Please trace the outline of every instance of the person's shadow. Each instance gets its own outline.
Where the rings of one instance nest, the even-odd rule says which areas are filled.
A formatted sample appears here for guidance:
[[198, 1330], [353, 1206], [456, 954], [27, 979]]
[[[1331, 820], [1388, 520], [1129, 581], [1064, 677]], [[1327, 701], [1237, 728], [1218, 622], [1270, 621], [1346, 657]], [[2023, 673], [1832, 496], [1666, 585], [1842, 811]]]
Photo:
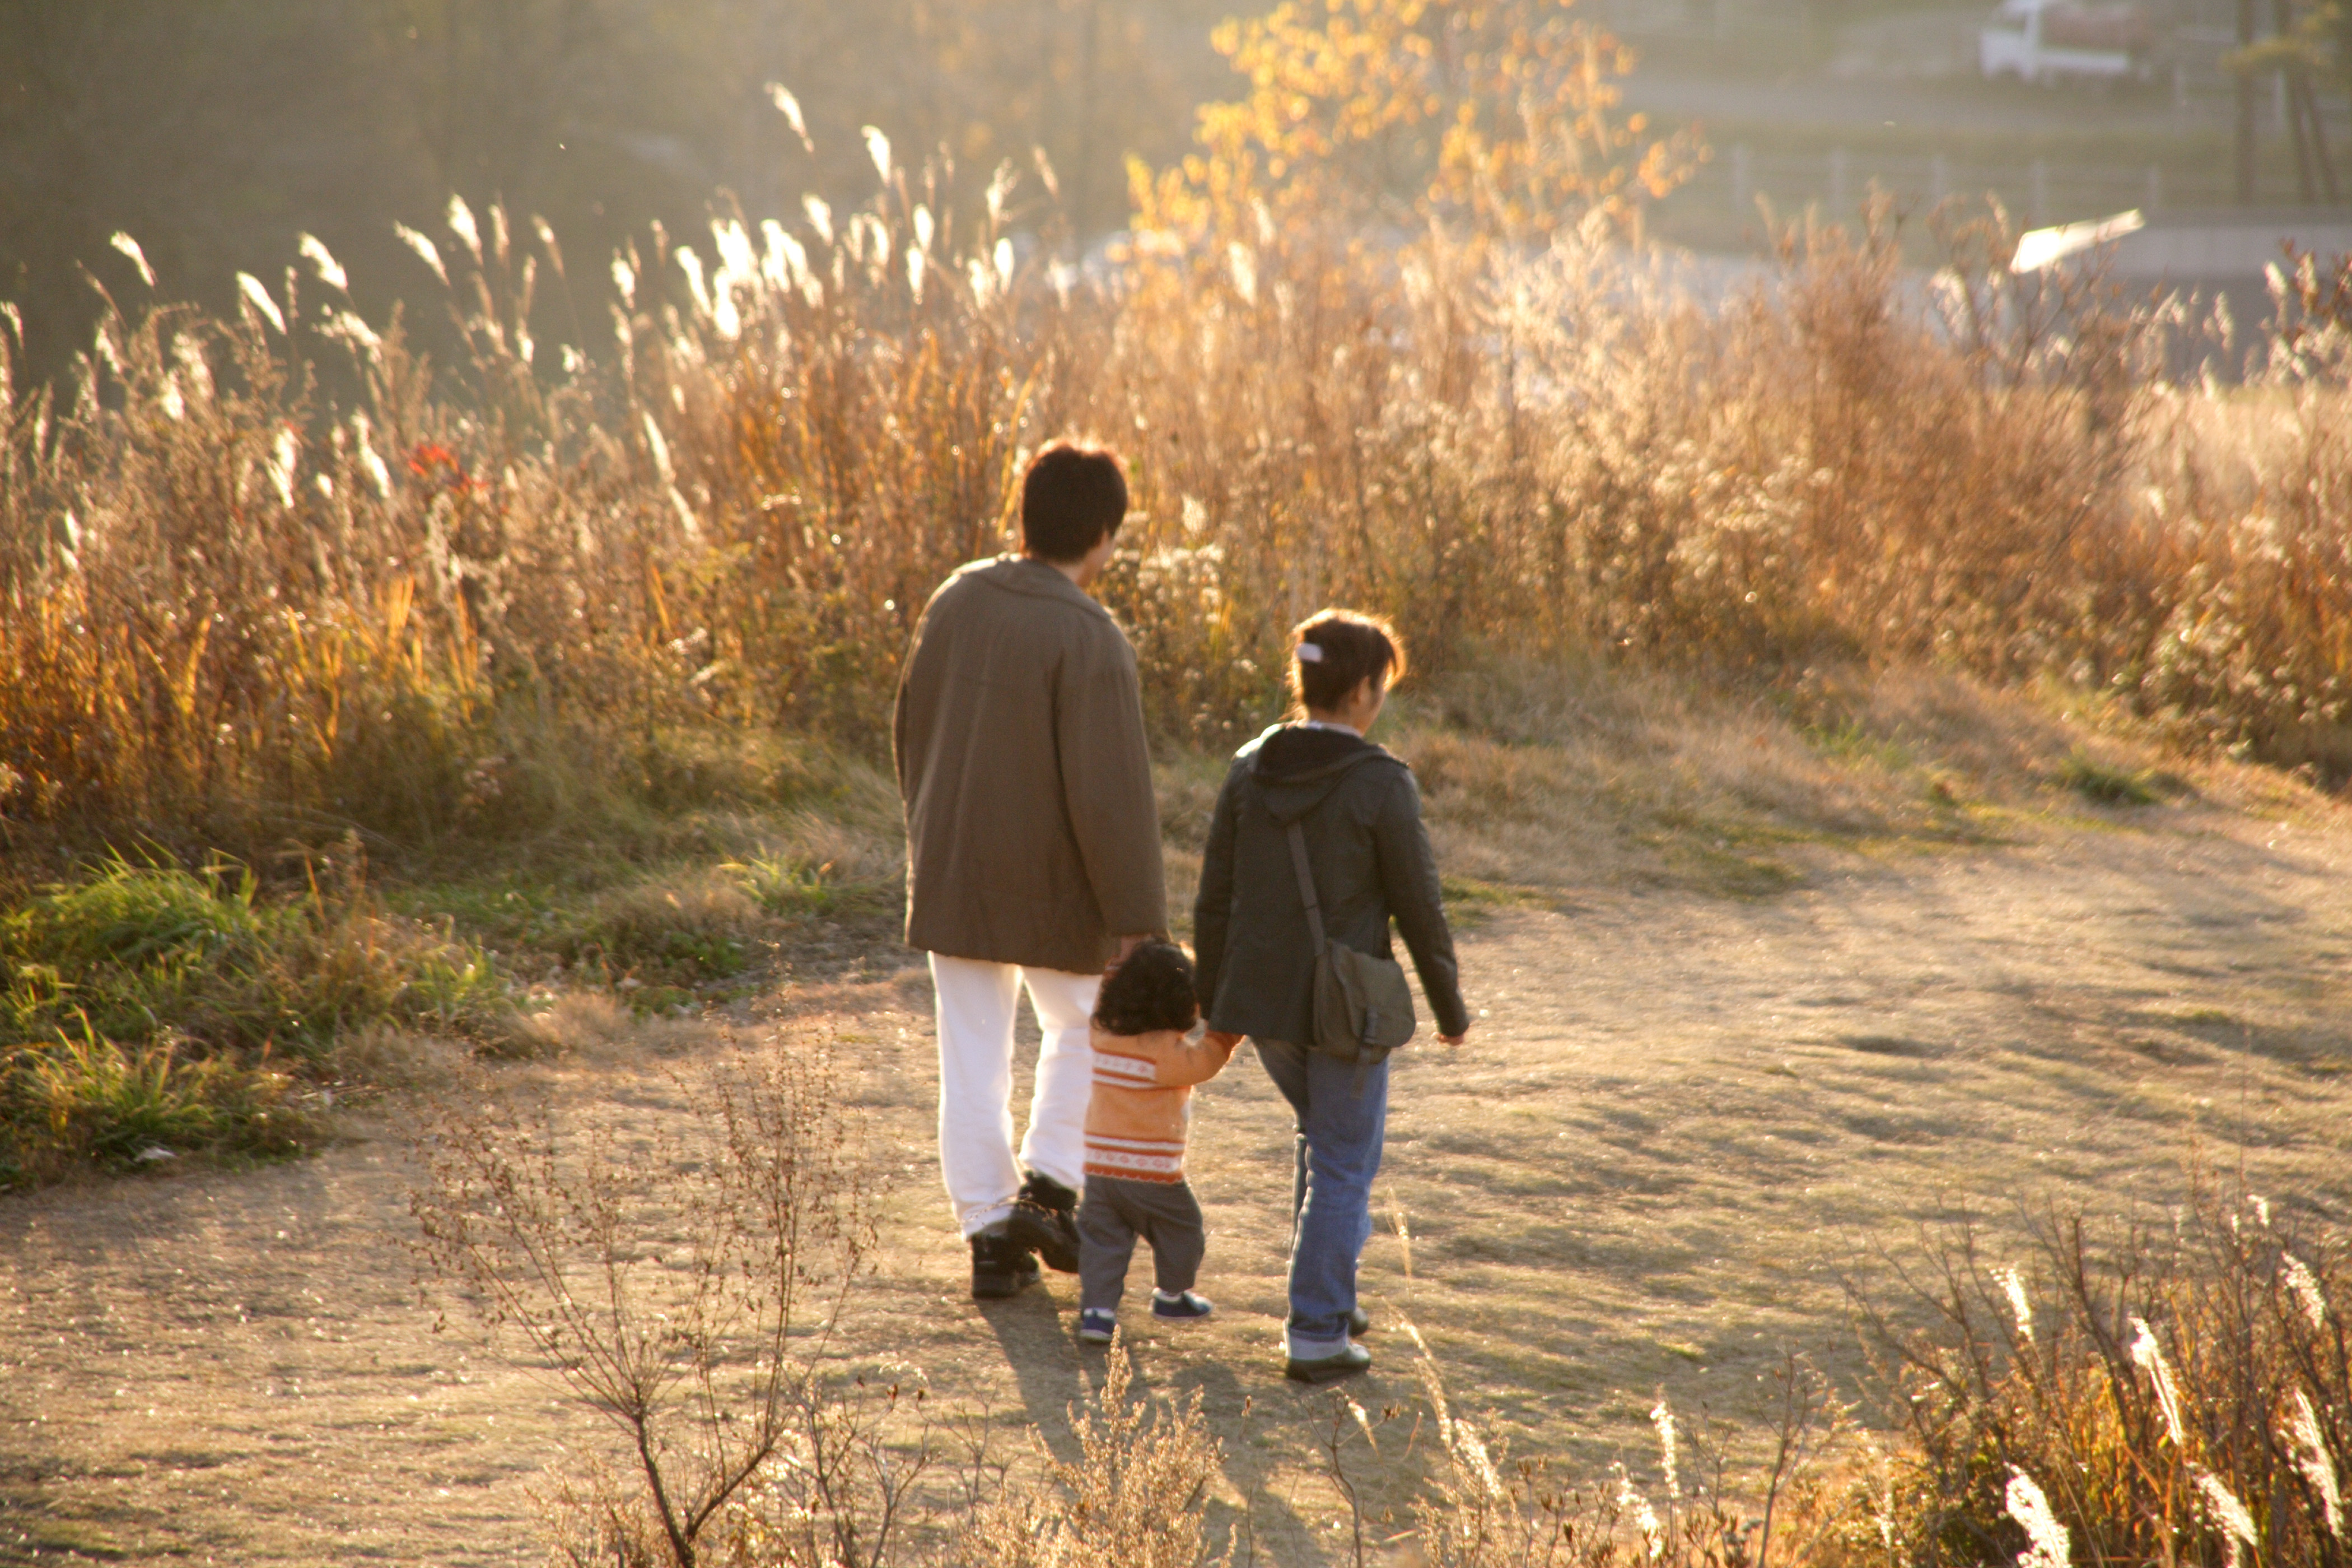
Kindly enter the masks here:
[[1087, 1375], [1076, 1343], [1055, 1299], [1045, 1288], [1031, 1288], [1011, 1298], [973, 1303], [1000, 1342], [1005, 1362], [1013, 1373], [1027, 1419], [1057, 1461], [1076, 1465], [1082, 1457], [1071, 1422], [1071, 1406], [1090, 1395], [1100, 1381], [1098, 1354], [1094, 1376]]

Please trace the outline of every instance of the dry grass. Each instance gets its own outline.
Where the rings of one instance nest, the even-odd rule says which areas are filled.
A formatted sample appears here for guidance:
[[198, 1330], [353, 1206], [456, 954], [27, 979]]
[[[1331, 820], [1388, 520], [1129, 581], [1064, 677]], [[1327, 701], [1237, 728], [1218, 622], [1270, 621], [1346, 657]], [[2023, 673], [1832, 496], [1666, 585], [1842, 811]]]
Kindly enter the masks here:
[[2032, 1548], [2049, 1553], [2042, 1561], [2341, 1563], [2352, 1561], [2341, 1479], [2352, 1466], [2352, 1363], [2338, 1312], [2352, 1279], [2340, 1230], [2292, 1222], [2241, 1183], [2222, 1193], [2203, 1177], [2168, 1223], [2103, 1223], [2053, 1212], [2033, 1223], [2024, 1267], [1992, 1265], [1971, 1230], [1952, 1234], [1906, 1281], [1927, 1326], [1897, 1328], [1901, 1292], [1858, 1307], [1882, 1353], [1880, 1417], [1906, 1437], [1835, 1562], [2005, 1562]]
[[[1956, 672], [1915, 668], [1807, 675], [1759, 695], [1714, 689], [1684, 679], [1592, 660], [1492, 660], [1401, 693], [1380, 737], [1412, 764], [1447, 879], [1450, 903], [1474, 919], [1500, 905], [1549, 903], [1598, 888], [1682, 887], [1739, 898], [1785, 891], [1847, 856], [1990, 842], [2018, 830], [2021, 823], [2099, 799], [2093, 780], [2179, 792], [2188, 786], [2163, 767], [2179, 760], [2149, 734], [2095, 732], [2040, 693], [2005, 690]], [[1201, 836], [1223, 765], [1186, 759], [1163, 769], [1161, 792], [1175, 902], [1187, 903]]]
[[562, 1128], [542, 1110], [482, 1093], [436, 1123], [413, 1204], [420, 1263], [454, 1305], [558, 1377], [570, 1394], [625, 1434], [632, 1458], [610, 1468], [593, 1459], [559, 1479], [560, 1561], [683, 1568], [730, 1558], [803, 1564], [884, 1560], [903, 1480], [870, 1475], [878, 1439], [838, 1367], [834, 1329], [876, 1243], [855, 1141], [823, 1046], [699, 1068], [689, 1090], [694, 1117], [652, 1129]]
[[2344, 737], [2352, 448], [2339, 325], [2306, 332], [2247, 388], [2168, 384], [2150, 367], [2182, 323], [2074, 287], [2033, 296], [1999, 268], [2003, 234], [1955, 227], [1948, 289], [1923, 304], [1898, 269], [1892, 230], [1789, 232], [1778, 277], [1717, 305], [1691, 298], [1643, 258], [1572, 233], [1536, 255], [1431, 236], [1391, 253], [1335, 256], [1280, 236], [1244, 263], [1141, 246], [1115, 280], [1077, 285], [945, 218], [938, 173], [896, 169], [869, 207], [752, 235], [732, 216], [714, 223], [708, 259], [659, 237], [619, 264], [611, 338], [559, 371], [529, 337], [535, 280], [562, 270], [551, 237], [440, 247], [474, 359], [437, 379], [320, 282], [216, 322], [175, 309], [108, 317], [79, 382], [54, 395], [0, 374], [0, 807], [12, 832], [153, 830], [184, 843], [275, 843], [358, 824], [405, 848], [549, 833], [708, 794], [706, 735], [748, 725], [879, 750], [895, 660], [924, 597], [950, 566], [1004, 546], [1021, 455], [1052, 433], [1092, 428], [1129, 451], [1139, 512], [1103, 591], [1137, 637], [1155, 725], [1173, 739], [1225, 746], [1271, 713], [1283, 626], [1323, 602], [1357, 601], [1395, 615], [1433, 673], [1479, 669], [1500, 655], [1685, 668], [1736, 690], [1801, 690], [1807, 670], [1937, 664], [1998, 684], [2051, 679], [2192, 741], [2337, 774], [2352, 763]]
[[948, 1549], [945, 1560], [964, 1568], [1074, 1568], [1110, 1562], [1139, 1568], [1182, 1568], [1231, 1561], [1232, 1548], [1213, 1552], [1204, 1526], [1204, 1506], [1222, 1472], [1220, 1446], [1207, 1430], [1197, 1393], [1184, 1402], [1157, 1400], [1138, 1385], [1129, 1352], [1114, 1341], [1100, 1387], [1073, 1417], [1077, 1462], [1046, 1461], [1042, 1476], [1023, 1476], [974, 1512]]

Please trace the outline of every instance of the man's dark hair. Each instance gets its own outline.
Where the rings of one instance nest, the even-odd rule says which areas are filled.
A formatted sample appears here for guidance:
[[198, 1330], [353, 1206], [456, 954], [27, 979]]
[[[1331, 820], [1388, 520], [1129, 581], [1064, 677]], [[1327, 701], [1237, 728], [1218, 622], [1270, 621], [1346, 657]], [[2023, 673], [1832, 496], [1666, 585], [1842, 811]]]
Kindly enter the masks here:
[[1037, 454], [1024, 473], [1020, 513], [1025, 551], [1046, 561], [1066, 563], [1081, 560], [1108, 534], [1116, 534], [1129, 506], [1128, 487], [1117, 455], [1107, 448], [1058, 440]]
[[1327, 608], [1295, 628], [1290, 679], [1293, 698], [1306, 709], [1330, 711], [1347, 700], [1349, 694], [1368, 676], [1383, 689], [1406, 674], [1407, 662], [1401, 637], [1384, 618], [1352, 611]]
[[1128, 1037], [1162, 1030], [1188, 1030], [1198, 1016], [1195, 970], [1183, 950], [1172, 943], [1155, 940], [1141, 943], [1103, 983], [1093, 1018], [1108, 1034]]

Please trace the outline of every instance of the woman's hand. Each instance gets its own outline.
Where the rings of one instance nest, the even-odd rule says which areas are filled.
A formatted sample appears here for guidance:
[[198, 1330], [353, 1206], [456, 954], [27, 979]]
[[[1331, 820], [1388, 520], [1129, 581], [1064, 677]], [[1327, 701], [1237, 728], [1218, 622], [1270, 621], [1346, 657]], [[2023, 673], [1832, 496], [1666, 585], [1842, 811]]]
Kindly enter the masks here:
[[1466, 1037], [1467, 1026], [1461, 1033], [1449, 1036], [1441, 1034], [1439, 1039], [1441, 1044], [1449, 1047], [1458, 1047], [1463, 1045]]

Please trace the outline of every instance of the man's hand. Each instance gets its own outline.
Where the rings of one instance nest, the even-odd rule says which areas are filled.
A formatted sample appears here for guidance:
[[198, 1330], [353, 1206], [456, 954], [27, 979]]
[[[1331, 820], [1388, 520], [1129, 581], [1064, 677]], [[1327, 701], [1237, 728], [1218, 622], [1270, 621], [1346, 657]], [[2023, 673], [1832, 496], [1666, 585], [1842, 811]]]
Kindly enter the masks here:
[[1461, 1033], [1449, 1036], [1441, 1034], [1439, 1039], [1441, 1044], [1449, 1047], [1457, 1047], [1463, 1045], [1466, 1037], [1467, 1029], [1466, 1025], [1465, 1030]]
[[1145, 942], [1155, 940], [1154, 933], [1141, 933], [1119, 936], [1117, 954], [1106, 967], [1105, 974], [1115, 971], [1121, 965]]
[[1207, 1030], [1202, 1037], [1203, 1044], [1224, 1051], [1229, 1055], [1241, 1043], [1244, 1037], [1236, 1033], [1213, 1030]]

